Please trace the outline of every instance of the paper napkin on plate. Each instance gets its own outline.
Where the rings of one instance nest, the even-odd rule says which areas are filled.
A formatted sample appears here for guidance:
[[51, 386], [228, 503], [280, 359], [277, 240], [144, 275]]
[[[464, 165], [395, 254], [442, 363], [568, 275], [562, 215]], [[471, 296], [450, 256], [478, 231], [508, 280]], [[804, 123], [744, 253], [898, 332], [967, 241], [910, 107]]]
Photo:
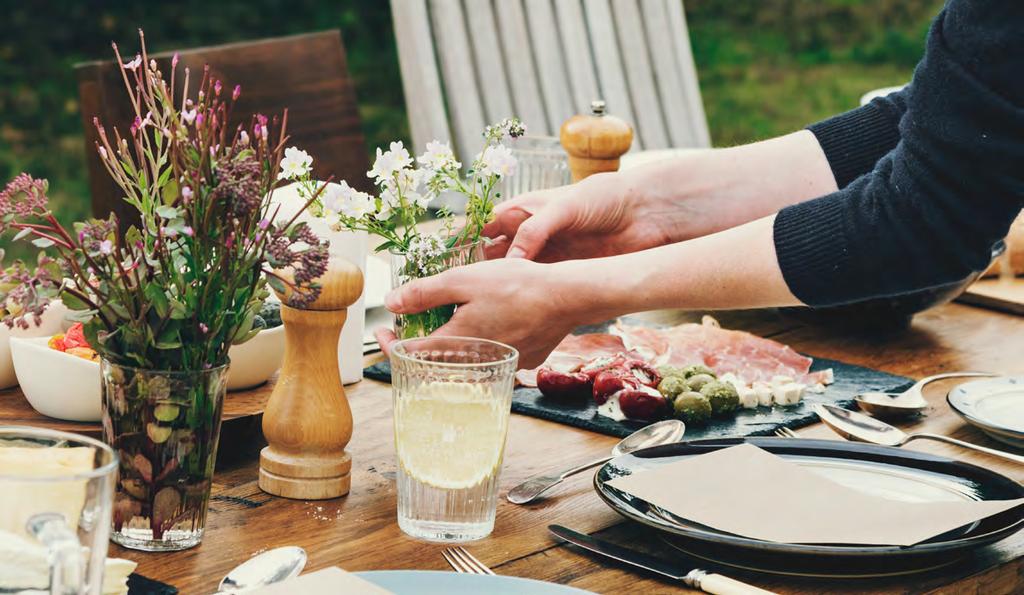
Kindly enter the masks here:
[[330, 567], [286, 581], [247, 592], [253, 595], [291, 595], [300, 593], [306, 595], [388, 595], [392, 593], [386, 590], [345, 571], [337, 567]]
[[943, 502], [908, 502], [886, 499], [843, 486], [819, 474], [749, 444], [742, 444], [612, 480], [608, 484], [687, 520], [738, 535], [781, 543], [891, 545], [908, 546], [1023, 504], [1024, 500]]

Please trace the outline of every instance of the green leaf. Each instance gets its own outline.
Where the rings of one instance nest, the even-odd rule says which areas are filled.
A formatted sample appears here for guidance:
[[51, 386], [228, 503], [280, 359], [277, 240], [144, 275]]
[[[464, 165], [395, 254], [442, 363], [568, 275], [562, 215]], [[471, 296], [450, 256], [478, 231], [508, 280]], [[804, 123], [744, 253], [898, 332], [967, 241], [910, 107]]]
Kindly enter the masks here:
[[112, 300], [107, 305], [112, 312], [120, 319], [130, 319], [131, 317], [127, 309], [120, 303]]
[[178, 323], [172, 323], [161, 331], [155, 342], [156, 348], [163, 350], [176, 349], [182, 347], [182, 343], [180, 339]]
[[144, 290], [144, 294], [149, 301], [156, 310], [157, 313], [161, 318], [166, 317], [170, 309], [170, 303], [162, 287], [154, 283], [148, 283]]
[[[78, 322], [87, 323], [93, 320], [99, 312], [93, 309], [85, 310], [81, 310], [71, 309], [65, 316], [66, 319], [73, 322]], [[63, 303], [67, 304], [66, 299]]]
[[284, 283], [278, 278], [273, 276], [267, 276], [267, 283], [277, 292], [281, 294], [286, 293], [286, 287]]
[[20, 240], [30, 234], [32, 230], [30, 228], [26, 228], [19, 231], [12, 239], [12, 241], [16, 241]]
[[161, 217], [168, 219], [173, 219], [178, 217], [179, 213], [177, 209], [173, 207], [166, 205], [162, 205], [156, 209], [156, 213]]
[[53, 241], [47, 238], [36, 238], [31, 243], [37, 247], [45, 249], [54, 245]]
[[186, 305], [177, 299], [171, 298], [169, 299], [170, 313], [170, 318], [173, 320], [180, 320], [185, 319], [188, 315], [188, 309]]
[[77, 311], [88, 310], [89, 308], [88, 304], [72, 293], [65, 291], [61, 293], [61, 300], [66, 307], [73, 311]]

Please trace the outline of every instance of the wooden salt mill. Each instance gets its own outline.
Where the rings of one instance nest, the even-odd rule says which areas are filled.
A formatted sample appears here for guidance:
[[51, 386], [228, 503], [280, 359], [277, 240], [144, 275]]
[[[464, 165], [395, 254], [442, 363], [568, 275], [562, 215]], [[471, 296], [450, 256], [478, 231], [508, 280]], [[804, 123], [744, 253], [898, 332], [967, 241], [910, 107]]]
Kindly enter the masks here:
[[630, 125], [620, 118], [606, 114], [604, 101], [596, 100], [591, 103], [591, 113], [574, 115], [564, 122], [560, 131], [561, 144], [568, 154], [573, 183], [577, 182], [595, 173], [618, 171], [621, 155], [629, 150], [633, 136], [633, 131]]
[[345, 448], [351, 437], [353, 425], [351, 412], [341, 381], [338, 356], [338, 339], [347, 316], [347, 308], [360, 297], [363, 287], [363, 274], [356, 265], [340, 257], [331, 257], [326, 273], [318, 281], [323, 288], [318, 299], [302, 310], [286, 306], [287, 295], [278, 294], [282, 301], [281, 313], [284, 324], [286, 347], [282, 368], [263, 416], [262, 427], [268, 444], [260, 454], [259, 487], [266, 492], [283, 497], [299, 499], [327, 499], [346, 495], [350, 489], [351, 459]]

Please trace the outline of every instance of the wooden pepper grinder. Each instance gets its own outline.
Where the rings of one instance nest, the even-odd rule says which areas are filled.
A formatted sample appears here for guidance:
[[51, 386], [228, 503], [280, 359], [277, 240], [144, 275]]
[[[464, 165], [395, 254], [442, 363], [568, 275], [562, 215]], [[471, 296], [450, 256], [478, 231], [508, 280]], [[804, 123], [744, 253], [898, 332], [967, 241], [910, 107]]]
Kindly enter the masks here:
[[564, 122], [560, 131], [561, 144], [568, 154], [573, 183], [577, 182], [595, 173], [619, 170], [620, 156], [629, 150], [633, 136], [633, 131], [630, 125], [620, 118], [606, 114], [604, 101], [596, 100], [591, 103], [591, 113], [574, 115]]
[[260, 453], [259, 486], [263, 491], [283, 497], [299, 499], [327, 499], [346, 495], [350, 489], [351, 459], [345, 448], [351, 437], [353, 424], [351, 412], [340, 378], [337, 341], [347, 316], [347, 308], [360, 297], [363, 287], [362, 271], [354, 264], [339, 257], [331, 257], [326, 273], [319, 279], [322, 289], [319, 298], [302, 310], [286, 306], [287, 295], [278, 294], [282, 301], [281, 313], [284, 324], [286, 347], [282, 368], [263, 416], [262, 427], [268, 445]]

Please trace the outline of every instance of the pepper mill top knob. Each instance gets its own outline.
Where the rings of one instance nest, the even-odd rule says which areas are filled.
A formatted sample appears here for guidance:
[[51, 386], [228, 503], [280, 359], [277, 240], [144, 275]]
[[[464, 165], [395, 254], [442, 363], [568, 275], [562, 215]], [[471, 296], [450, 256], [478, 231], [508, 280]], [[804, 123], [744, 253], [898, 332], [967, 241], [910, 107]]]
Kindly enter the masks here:
[[606, 113], [606, 103], [602, 100], [593, 100], [589, 114], [578, 114], [571, 117], [563, 123], [560, 132], [561, 144], [568, 154], [574, 182], [578, 181], [595, 173], [618, 170], [620, 156], [629, 150], [633, 137], [633, 128], [622, 119]]
[[[327, 270], [317, 281], [321, 287], [321, 292], [317, 299], [301, 309], [306, 310], [343, 310], [358, 300], [363, 290], [364, 279], [362, 272], [358, 266], [346, 259], [336, 256], [331, 256], [328, 262]], [[274, 291], [283, 303], [287, 303], [292, 290], [288, 286], [284, 293]], [[286, 271], [277, 271], [282, 277], [291, 278], [291, 273]]]

